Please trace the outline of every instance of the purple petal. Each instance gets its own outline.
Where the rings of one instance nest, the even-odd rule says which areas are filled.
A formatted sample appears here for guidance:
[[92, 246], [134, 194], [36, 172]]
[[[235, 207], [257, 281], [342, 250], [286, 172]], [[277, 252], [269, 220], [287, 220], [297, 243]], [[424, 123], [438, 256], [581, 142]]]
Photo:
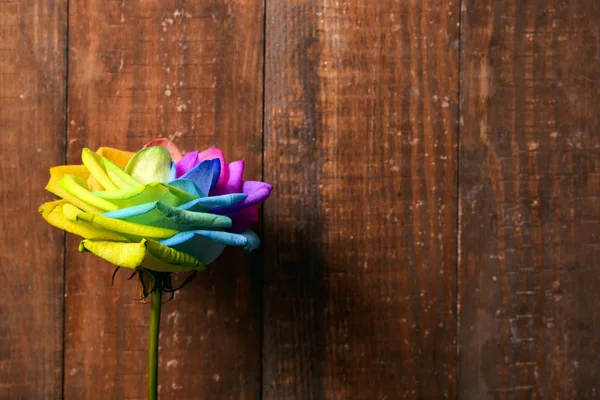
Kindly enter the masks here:
[[248, 194], [248, 197], [241, 202], [232, 206], [216, 208], [211, 212], [221, 214], [228, 214], [246, 208], [264, 201], [269, 195], [272, 189], [271, 185], [267, 183], [258, 181], [244, 181], [242, 187], [242, 192]]
[[229, 179], [225, 185], [216, 184], [218, 185], [211, 191], [210, 195], [220, 195], [234, 193], [238, 193], [242, 191], [243, 176], [245, 164], [243, 160], [238, 160], [228, 164], [229, 174]]
[[198, 151], [194, 151], [186, 154], [176, 165], [177, 177], [180, 177], [186, 173], [199, 163]]
[[198, 154], [198, 162], [200, 162], [213, 159], [218, 158], [220, 162], [220, 174], [218, 182], [218, 185], [225, 185], [229, 178], [229, 170], [226, 163], [224, 153], [220, 149], [216, 148], [210, 148]]
[[250, 228], [258, 222], [259, 212], [259, 206], [257, 205], [252, 206], [228, 215], [232, 220], [232, 232], [238, 233]]

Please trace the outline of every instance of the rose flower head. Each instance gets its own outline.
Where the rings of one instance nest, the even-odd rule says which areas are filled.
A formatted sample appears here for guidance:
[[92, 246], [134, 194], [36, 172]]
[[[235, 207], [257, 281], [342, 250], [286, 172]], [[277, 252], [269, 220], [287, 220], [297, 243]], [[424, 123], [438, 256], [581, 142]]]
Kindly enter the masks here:
[[173, 143], [166, 139], [156, 139], [135, 154], [103, 146], [94, 152], [84, 147], [82, 153], [82, 165], [68, 165], [52, 167], [46, 189], [62, 199], [43, 204], [39, 210], [45, 220], [52, 225], [85, 238], [78, 247], [80, 251], [90, 252], [117, 266], [143, 272], [168, 274], [172, 272], [201, 271], [218, 257], [227, 246], [236, 246], [250, 252], [259, 246], [259, 238], [249, 228], [258, 221], [258, 206], [269, 196], [272, 186], [264, 182], [243, 180], [244, 161], [226, 162], [222, 151], [215, 148], [183, 155]]

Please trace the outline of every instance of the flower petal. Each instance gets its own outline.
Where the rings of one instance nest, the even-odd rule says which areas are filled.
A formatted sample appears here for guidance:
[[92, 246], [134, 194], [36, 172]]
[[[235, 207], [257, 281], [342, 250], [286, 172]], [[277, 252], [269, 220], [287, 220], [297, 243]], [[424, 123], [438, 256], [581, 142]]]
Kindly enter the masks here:
[[141, 185], [140, 183], [128, 174], [124, 172], [121, 168], [108, 159], [103, 157], [102, 160], [102, 164], [112, 182], [120, 189], [126, 189], [134, 187]]
[[176, 164], [177, 177], [182, 176], [198, 164], [198, 154], [197, 150], [192, 152], [188, 153], [179, 161]]
[[228, 214], [246, 208], [250, 206], [264, 201], [269, 196], [272, 189], [271, 185], [267, 183], [258, 181], [244, 181], [242, 187], [243, 192], [248, 194], [248, 196], [245, 200], [230, 207], [219, 207], [213, 211], [222, 214]]
[[66, 218], [63, 212], [63, 207], [68, 206], [74, 207], [65, 200], [59, 200], [52, 202], [44, 203], [39, 209], [39, 211], [47, 222], [58, 228], [85, 238], [88, 239], [98, 239], [116, 241], [128, 241], [128, 239], [123, 236], [113, 232], [105, 230], [81, 221], [72, 221]]
[[204, 160], [198, 164], [193, 168], [178, 179], [184, 179], [192, 181], [205, 195], [204, 198], [210, 191], [210, 190], [216, 183], [219, 179], [220, 171], [221, 166], [218, 159]]
[[108, 147], [100, 147], [95, 153], [99, 155], [108, 159], [119, 166], [119, 167], [124, 168], [135, 153], [131, 152]]
[[176, 187], [181, 190], [190, 194], [193, 196], [200, 198], [201, 197], [206, 197], [205, 193], [202, 192], [195, 183], [190, 180], [186, 179], [175, 179], [177, 180], [169, 181], [169, 185]]
[[131, 158], [124, 171], [142, 184], [154, 182], [166, 182], [169, 180], [172, 161], [171, 156], [166, 148], [159, 146], [152, 146], [139, 151]]
[[168, 228], [178, 231], [187, 231], [197, 229], [214, 229], [231, 228], [232, 222], [229, 217], [208, 213], [188, 211], [166, 205], [159, 202], [155, 202], [149, 204], [115, 211], [103, 214], [102, 216], [149, 226]]
[[142, 147], [146, 148], [156, 146], [161, 146], [167, 149], [171, 155], [172, 160], [176, 163], [183, 157], [181, 152], [173, 142], [166, 138], [159, 138], [149, 142]]
[[131, 207], [153, 202], [158, 201], [168, 205], [176, 207], [194, 200], [194, 196], [166, 183], [153, 182], [148, 184], [129, 189], [110, 191], [93, 192], [96, 197], [108, 200], [118, 207], [108, 211], [114, 211], [115, 209]]
[[171, 164], [169, 178], [168, 182], [169, 182], [176, 179], [177, 178], [176, 165], [173, 161]]
[[83, 165], [63, 165], [49, 168], [50, 175], [50, 179], [48, 184], [55, 183], [61, 180], [63, 176], [67, 174], [82, 177], [80, 178], [87, 179], [90, 175], [88, 169]]
[[107, 190], [114, 190], [119, 189], [112, 181], [107, 174], [102, 164], [102, 157], [87, 148], [83, 148], [81, 157], [83, 163], [97, 182], [104, 188]]
[[220, 231], [196, 230], [180, 233], [168, 239], [159, 241], [163, 244], [170, 247], [191, 255], [200, 260], [206, 265], [214, 261], [221, 253], [226, 246], [232, 246], [243, 247], [245, 251], [251, 251], [258, 247], [260, 242], [258, 238], [252, 231], [248, 231], [238, 234]]
[[210, 211], [218, 207], [225, 207], [233, 205], [238, 203], [244, 200], [248, 195], [241, 193], [235, 193], [233, 194], [229, 194], [218, 196], [214, 196], [199, 198], [191, 201], [180, 206], [181, 209], [195, 211]]
[[81, 252], [88, 251], [120, 267], [133, 269], [141, 267], [156, 271], [165, 272], [181, 272], [195, 270], [204, 270], [204, 266], [202, 262], [192, 256], [161, 244], [152, 240], [143, 239], [138, 243], [124, 243], [108, 241], [88, 240], [83, 240], [80, 244], [79, 249]]
[[72, 204], [85, 211], [100, 214], [105, 212], [101, 209], [93, 206], [85, 202], [70, 194], [57, 183], [67, 174], [78, 176], [83, 179], [88, 179], [90, 175], [88, 169], [83, 165], [66, 165], [64, 166], [59, 166], [50, 168], [50, 179], [45, 189], [59, 197], [66, 200]]
[[100, 191], [104, 190], [104, 187], [95, 179], [93, 175], [90, 175], [88, 179], [87, 180], [87, 184], [88, 190], [93, 191]]
[[231, 230], [234, 232], [240, 232], [245, 230], [253, 226], [258, 223], [259, 213], [259, 205], [257, 204], [241, 210], [240, 210], [230, 214], [229, 215], [233, 222]]
[[[87, 189], [87, 182], [78, 176], [66, 174], [58, 183], [58, 186], [80, 201], [77, 203], [86, 203], [97, 209], [100, 209], [106, 211], [111, 211], [119, 208], [113, 203], [96, 196]], [[84, 209], [87, 207], [78, 207]], [[98, 193], [104, 193], [103, 191]]]
[[100, 228], [107, 230], [137, 237], [159, 239], [165, 239], [176, 235], [178, 231], [171, 229], [160, 227], [150, 226], [108, 217], [103, 215], [98, 215], [84, 212], [69, 204], [65, 204], [63, 207], [64, 216], [71, 221], [81, 221], [86, 222]]
[[227, 182], [223, 185], [218, 185], [212, 189], [210, 195], [218, 195], [232, 193], [238, 193], [242, 191], [243, 176], [245, 164], [244, 160], [240, 160], [229, 163], [227, 167], [229, 172], [229, 177]]
[[224, 153], [220, 149], [216, 148], [210, 148], [198, 154], [198, 162], [202, 162], [208, 160], [218, 158], [220, 162], [220, 173], [217, 184], [223, 186], [226, 184], [229, 178], [229, 171], [225, 159]]

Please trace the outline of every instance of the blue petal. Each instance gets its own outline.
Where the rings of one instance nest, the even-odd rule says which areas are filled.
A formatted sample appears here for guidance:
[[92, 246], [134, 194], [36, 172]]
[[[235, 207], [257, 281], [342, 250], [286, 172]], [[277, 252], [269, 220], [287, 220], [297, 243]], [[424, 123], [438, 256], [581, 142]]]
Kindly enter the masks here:
[[256, 234], [249, 230], [239, 234], [220, 231], [195, 230], [180, 233], [168, 239], [160, 241], [163, 244], [193, 256], [201, 261], [206, 265], [212, 262], [219, 256], [226, 246], [232, 246], [243, 247], [245, 251], [251, 251], [255, 249], [259, 246], [260, 242]]
[[121, 209], [104, 213], [102, 215], [110, 218], [119, 219], [124, 219], [135, 216], [143, 214], [148, 212], [155, 208], [158, 202], [151, 202], [135, 206]]
[[176, 174], [177, 174], [176, 168], [176, 164], [173, 162], [171, 162], [171, 167], [170, 172], [169, 181], [175, 180], [177, 178]]
[[186, 179], [178, 179], [170, 182], [169, 184], [180, 189], [197, 197], [206, 197], [206, 194], [202, 192], [194, 182], [190, 180]]
[[238, 203], [244, 200], [247, 196], [247, 194], [241, 193], [237, 193], [233, 194], [229, 194], [217, 196], [213, 196], [200, 198], [193, 200], [178, 207], [185, 210], [196, 211], [209, 211], [217, 207], [224, 207], [233, 205]]
[[219, 179], [221, 166], [219, 159], [214, 159], [210, 160], [206, 160], [198, 164], [178, 179], [176, 180], [185, 179], [192, 181], [203, 193], [209, 193], [211, 188], [215, 186]]
[[247, 238], [247, 243], [244, 247], [244, 251], [246, 252], [250, 252], [254, 250], [259, 248], [260, 244], [260, 240], [258, 236], [253, 231], [248, 229], [239, 234]]

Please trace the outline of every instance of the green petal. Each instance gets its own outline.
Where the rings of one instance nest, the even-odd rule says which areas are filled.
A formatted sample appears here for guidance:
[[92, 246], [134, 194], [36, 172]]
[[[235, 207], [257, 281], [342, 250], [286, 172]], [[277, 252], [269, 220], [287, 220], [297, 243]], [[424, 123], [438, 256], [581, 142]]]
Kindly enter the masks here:
[[92, 176], [107, 190], [114, 190], [118, 189], [118, 188], [109, 177], [104, 169], [102, 165], [102, 157], [87, 148], [82, 149], [82, 161], [89, 171]]
[[[230, 228], [232, 225], [232, 221], [229, 217], [221, 215], [208, 213], [183, 210], [179, 208], [166, 205], [158, 202], [153, 208], [144, 213], [124, 218], [119, 218], [125, 221], [134, 222], [140, 224], [160, 227], [173, 229], [179, 231], [183, 231], [199, 229], [215, 229]], [[114, 213], [119, 213], [119, 210]]]
[[64, 214], [64, 210], [71, 208], [78, 210], [77, 208], [63, 200], [44, 203], [38, 210], [47, 222], [56, 227], [85, 238], [88, 239], [98, 239], [116, 241], [128, 241], [128, 239], [116, 233], [102, 229], [81, 221], [73, 221], [67, 218]]
[[143, 225], [135, 223], [83, 212], [72, 205], [65, 204], [63, 208], [65, 217], [71, 221], [83, 221], [100, 228], [133, 236], [160, 239], [170, 238], [180, 232], [170, 229]]
[[88, 204], [105, 211], [112, 211], [120, 208], [111, 202], [98, 197], [88, 190], [87, 189], [87, 183], [83, 178], [69, 174], [65, 174], [62, 179], [58, 183], [58, 185], [67, 192], [81, 201]]
[[80, 243], [79, 251], [88, 251], [108, 261], [117, 266], [134, 269], [140, 267], [162, 272], [181, 272], [195, 270], [204, 270], [204, 265], [198, 260], [191, 256], [168, 247], [152, 240], [143, 239], [140, 243], [124, 243], [107, 241], [85, 240]]
[[111, 161], [103, 157], [102, 160], [102, 164], [106, 171], [108, 176], [115, 184], [119, 189], [127, 189], [135, 187], [142, 185], [141, 184]]
[[166, 148], [159, 146], [152, 146], [139, 151], [131, 158], [124, 171], [142, 184], [154, 182], [168, 182], [170, 175], [172, 161], [170, 153]]
[[157, 201], [176, 207], [194, 199], [194, 196], [168, 184], [155, 182], [129, 189], [109, 191], [102, 191], [92, 193], [97, 197], [108, 200], [120, 208], [126, 208]]

